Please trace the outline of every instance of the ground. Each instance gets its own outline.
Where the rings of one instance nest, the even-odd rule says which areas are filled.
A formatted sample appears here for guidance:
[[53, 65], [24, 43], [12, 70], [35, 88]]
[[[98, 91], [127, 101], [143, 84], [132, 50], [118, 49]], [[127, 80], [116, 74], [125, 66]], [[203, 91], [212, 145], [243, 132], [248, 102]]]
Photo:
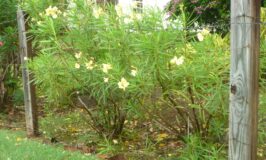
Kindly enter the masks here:
[[88, 160], [92, 160], [97, 159], [97, 158], [90, 155], [89, 156], [76, 152], [69, 152], [64, 150], [63, 148], [49, 145], [41, 143], [35, 140], [31, 140], [27, 138], [26, 137], [24, 132], [21, 131], [3, 130], [4, 129], [0, 130], [0, 159], [3, 160], [50, 160], [54, 159], [59, 160], [82, 160], [80, 159]]

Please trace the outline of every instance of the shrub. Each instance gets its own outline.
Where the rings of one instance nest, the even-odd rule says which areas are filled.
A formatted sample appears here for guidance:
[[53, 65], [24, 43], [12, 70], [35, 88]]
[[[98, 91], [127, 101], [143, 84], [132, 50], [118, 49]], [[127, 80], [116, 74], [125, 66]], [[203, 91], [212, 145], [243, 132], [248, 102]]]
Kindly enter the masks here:
[[[35, 76], [34, 81], [42, 92], [51, 103], [60, 105], [73, 97], [77, 97], [86, 109], [91, 120], [89, 124], [100, 134], [109, 138], [115, 138], [121, 134], [125, 120], [129, 118], [138, 109], [147, 113], [152, 112], [149, 116], [154, 115], [163, 124], [162, 112], [155, 111], [156, 109], [167, 110], [174, 109], [172, 123], [165, 126], [169, 132], [174, 132], [178, 135], [183, 135], [187, 133], [196, 133], [204, 137], [211, 135], [221, 139], [224, 133], [226, 113], [225, 107], [228, 103], [228, 98], [224, 96], [227, 91], [228, 67], [229, 59], [227, 40], [215, 34], [211, 34], [206, 29], [199, 32], [197, 39], [181, 29], [186, 22], [178, 21], [164, 22], [162, 13], [155, 11], [144, 11], [142, 15], [135, 13], [130, 15], [122, 14], [123, 8], [108, 6], [102, 8], [88, 3], [88, 1], [78, 0], [65, 5], [61, 4], [55, 7], [56, 3], [48, 1], [40, 4], [29, 0], [24, 2], [24, 7], [31, 17], [31, 32], [34, 36], [35, 47], [38, 51], [38, 56], [28, 63]], [[81, 97], [86, 96], [89, 102], [87, 105]], [[218, 127], [212, 130], [208, 128]]]

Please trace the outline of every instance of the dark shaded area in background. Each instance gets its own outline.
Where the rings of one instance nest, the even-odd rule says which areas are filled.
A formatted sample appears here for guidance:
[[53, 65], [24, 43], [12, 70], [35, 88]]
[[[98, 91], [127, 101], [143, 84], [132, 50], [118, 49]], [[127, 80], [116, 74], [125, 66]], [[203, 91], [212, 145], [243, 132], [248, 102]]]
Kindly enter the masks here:
[[214, 1], [206, 0], [172, 0], [169, 6], [169, 10], [170, 14], [178, 15], [181, 14], [181, 9], [180, 4], [183, 4], [185, 13], [190, 19], [187, 20], [190, 21], [193, 19], [196, 19], [201, 27], [202, 26], [208, 25], [209, 29], [214, 29], [219, 33], [225, 34], [229, 32], [230, 24], [230, 0], [212, 0]]
[[17, 49], [18, 44], [17, 43], [18, 38], [17, 29], [16, 13], [18, 0], [0, 0], [0, 41], [2, 45], [0, 47], [0, 111], [5, 111], [7, 108], [9, 112], [13, 107], [7, 107], [9, 103], [15, 101], [13, 100], [20, 101], [21, 93], [17, 90], [19, 87], [19, 76], [20, 74], [19, 69], [19, 65], [20, 61], [19, 56]]

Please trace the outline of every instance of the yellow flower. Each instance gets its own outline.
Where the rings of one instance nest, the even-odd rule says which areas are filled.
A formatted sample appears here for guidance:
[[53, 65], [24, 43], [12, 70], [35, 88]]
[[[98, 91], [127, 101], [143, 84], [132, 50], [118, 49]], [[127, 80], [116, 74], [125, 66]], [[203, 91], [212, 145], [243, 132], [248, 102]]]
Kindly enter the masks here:
[[39, 13], [39, 15], [41, 18], [44, 14], [43, 13]]
[[63, 17], [67, 17], [68, 13], [64, 12], [63, 15]]
[[81, 57], [82, 53], [83, 52], [78, 52], [80, 53], [75, 53], [75, 57], [78, 59]]
[[168, 134], [166, 133], [160, 133], [162, 134], [158, 134], [156, 138], [156, 142], [157, 140], [158, 142], [163, 140], [168, 137]]
[[104, 77], [104, 82], [107, 83], [108, 83], [109, 79], [110, 78]]
[[109, 64], [102, 64], [103, 69], [102, 67], [102, 69], [104, 73], [108, 73], [108, 70], [112, 69], [112, 66]]
[[125, 91], [125, 90], [129, 85], [129, 81], [128, 83], [126, 79], [122, 77], [120, 81], [119, 83], [118, 81], [118, 87], [123, 90]]
[[80, 68], [80, 64], [78, 63], [76, 63], [75, 66], [75, 68], [79, 69]]
[[90, 60], [89, 62], [85, 64], [87, 69], [90, 70], [92, 70], [94, 68], [94, 64], [93, 60]]
[[102, 8], [93, 8], [93, 14], [96, 19], [97, 19], [104, 13]]
[[16, 139], [17, 142], [22, 141], [22, 138], [18, 137]]
[[206, 36], [211, 33], [210, 32], [208, 29], [203, 29], [201, 30], [197, 33], [197, 37], [199, 41], [203, 41], [204, 40], [204, 36]]
[[37, 25], [41, 25], [42, 21], [37, 21]]
[[113, 138], [113, 143], [116, 144], [118, 144], [118, 140], [114, 139]]
[[178, 66], [182, 64], [183, 64], [184, 60], [184, 56], [182, 56], [179, 58], [178, 59], [175, 55], [174, 58], [173, 57], [170, 61], [171, 64], [176, 64]]
[[204, 37], [202, 33], [197, 33], [197, 37], [199, 41], [203, 41], [204, 39]]
[[44, 11], [46, 12], [46, 16], [50, 16], [55, 19], [59, 16], [57, 15], [61, 13], [60, 9], [59, 11], [58, 9], [55, 5], [54, 7], [50, 6]]
[[170, 61], [171, 64], [175, 64], [178, 59], [175, 55], [174, 58], [173, 57]]
[[208, 29], [204, 28], [203, 30], [202, 28], [201, 34], [204, 35], [208, 35], [210, 32]]
[[137, 74], [137, 69], [132, 69], [131, 71], [131, 75], [135, 77]]

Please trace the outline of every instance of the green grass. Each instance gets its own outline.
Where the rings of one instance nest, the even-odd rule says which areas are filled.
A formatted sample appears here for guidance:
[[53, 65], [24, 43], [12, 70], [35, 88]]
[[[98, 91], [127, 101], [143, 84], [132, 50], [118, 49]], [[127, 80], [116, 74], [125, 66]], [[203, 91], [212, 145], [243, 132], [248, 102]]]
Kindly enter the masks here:
[[44, 144], [37, 142], [39, 141], [30, 140], [26, 138], [25, 133], [21, 132], [14, 131], [0, 130], [0, 160], [84, 160], [95, 160], [96, 158], [92, 156], [87, 156], [82, 154], [78, 152], [72, 152], [64, 151], [62, 148]]

